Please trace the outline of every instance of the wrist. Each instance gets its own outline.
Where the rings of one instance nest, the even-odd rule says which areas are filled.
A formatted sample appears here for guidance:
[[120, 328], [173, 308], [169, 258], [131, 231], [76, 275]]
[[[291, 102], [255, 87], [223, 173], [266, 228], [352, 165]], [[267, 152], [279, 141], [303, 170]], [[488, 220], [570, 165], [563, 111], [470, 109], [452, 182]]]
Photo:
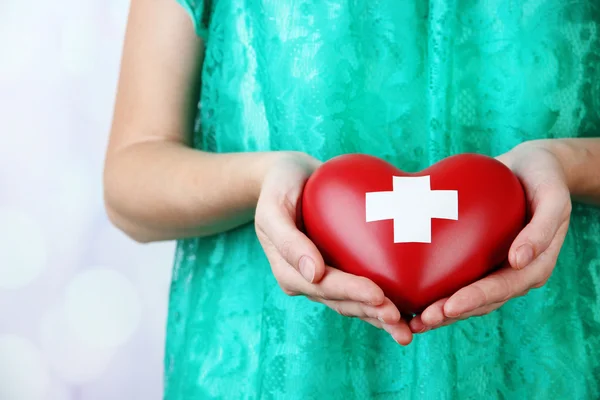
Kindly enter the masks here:
[[311, 172], [320, 164], [320, 161], [305, 153], [293, 151], [274, 151], [272, 152], [268, 152], [258, 153], [256, 161], [252, 169], [251, 176], [253, 199], [257, 201], [263, 186], [264, 181], [270, 172], [276, 169], [278, 169], [290, 163], [305, 165], [307, 170]]
[[565, 139], [541, 139], [528, 142], [528, 145], [540, 148], [550, 153], [555, 157], [563, 172], [565, 179], [565, 183], [570, 192], [575, 195], [585, 192], [585, 186], [590, 183], [587, 177], [587, 169], [589, 169], [589, 159], [590, 155], [588, 150], [583, 146], [579, 146], [571, 140]]

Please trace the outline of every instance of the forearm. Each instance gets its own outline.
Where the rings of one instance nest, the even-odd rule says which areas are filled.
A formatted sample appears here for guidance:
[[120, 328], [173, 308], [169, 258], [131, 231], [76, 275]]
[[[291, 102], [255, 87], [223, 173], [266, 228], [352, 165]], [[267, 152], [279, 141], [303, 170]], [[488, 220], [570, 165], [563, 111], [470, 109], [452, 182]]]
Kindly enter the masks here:
[[174, 142], [155, 141], [134, 144], [107, 156], [104, 177], [106, 209], [112, 222], [135, 240], [145, 242], [211, 235], [234, 228], [252, 220], [263, 177], [269, 167], [283, 153], [251, 153], [217, 154], [198, 151]]
[[543, 140], [538, 142], [555, 154], [560, 161], [564, 169], [568, 186], [574, 200], [591, 204], [600, 205], [600, 138], [557, 139]]

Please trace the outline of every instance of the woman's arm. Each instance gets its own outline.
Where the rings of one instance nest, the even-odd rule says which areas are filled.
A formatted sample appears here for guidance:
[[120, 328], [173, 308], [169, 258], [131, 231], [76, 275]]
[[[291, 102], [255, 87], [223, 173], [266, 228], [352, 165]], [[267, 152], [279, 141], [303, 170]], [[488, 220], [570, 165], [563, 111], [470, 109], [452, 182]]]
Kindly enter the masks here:
[[132, 0], [123, 53], [113, 124], [106, 156], [104, 179], [105, 200], [107, 212], [112, 222], [135, 240], [145, 242], [211, 234], [230, 229], [252, 220], [263, 176], [271, 164], [284, 154], [269, 153], [212, 154], [191, 149], [189, 143], [197, 103], [200, 72], [203, 55], [203, 43], [196, 35], [188, 16], [175, 0]]
[[326, 266], [317, 248], [296, 226], [298, 203], [304, 183], [320, 162], [308, 155], [297, 153], [259, 153], [213, 154], [191, 149], [189, 141], [196, 105], [199, 72], [202, 61], [202, 43], [196, 36], [190, 21], [175, 0], [133, 0], [127, 30], [113, 125], [106, 158], [104, 179], [106, 209], [113, 223], [135, 240], [145, 242], [207, 235], [230, 229], [254, 219], [256, 232], [277, 281], [286, 294], [303, 295], [322, 303], [345, 315], [358, 317], [386, 331], [399, 343], [408, 344], [412, 338], [410, 330], [394, 305], [373, 282]]
[[574, 200], [591, 204], [600, 205], [600, 138], [579, 138], [575, 139], [557, 139], [541, 140], [532, 144], [539, 144], [554, 154], [560, 161], [565, 173], [567, 185]]

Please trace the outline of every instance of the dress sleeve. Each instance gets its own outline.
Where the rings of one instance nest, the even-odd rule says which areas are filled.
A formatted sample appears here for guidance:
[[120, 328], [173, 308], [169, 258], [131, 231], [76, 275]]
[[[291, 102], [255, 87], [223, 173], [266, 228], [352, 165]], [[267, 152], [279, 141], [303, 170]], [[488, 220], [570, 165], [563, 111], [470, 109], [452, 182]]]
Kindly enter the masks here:
[[212, 0], [176, 0], [186, 11], [192, 20], [196, 33], [201, 37], [206, 40], [208, 35], [208, 29], [210, 22], [210, 17], [212, 5]]

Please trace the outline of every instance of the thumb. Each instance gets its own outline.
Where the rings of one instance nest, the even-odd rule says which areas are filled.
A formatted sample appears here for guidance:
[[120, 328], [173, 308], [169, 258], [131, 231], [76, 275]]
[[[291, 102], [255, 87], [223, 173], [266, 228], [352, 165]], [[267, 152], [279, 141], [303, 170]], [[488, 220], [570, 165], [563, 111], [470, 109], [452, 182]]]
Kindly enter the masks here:
[[285, 261], [299, 272], [309, 283], [318, 283], [323, 277], [325, 269], [325, 264], [322, 256], [317, 248], [311, 240], [297, 228], [293, 217], [287, 210], [277, 207], [275, 212], [269, 213], [268, 217], [264, 218], [262, 223], [257, 224], [257, 229], [261, 230]]
[[564, 221], [566, 211], [570, 200], [568, 194], [563, 194], [563, 190], [559, 186], [551, 187], [545, 187], [539, 186], [532, 206], [533, 216], [531, 220], [519, 234], [511, 246], [509, 253], [509, 262], [511, 266], [516, 269], [522, 269], [532, 262], [549, 247], [556, 234]]

